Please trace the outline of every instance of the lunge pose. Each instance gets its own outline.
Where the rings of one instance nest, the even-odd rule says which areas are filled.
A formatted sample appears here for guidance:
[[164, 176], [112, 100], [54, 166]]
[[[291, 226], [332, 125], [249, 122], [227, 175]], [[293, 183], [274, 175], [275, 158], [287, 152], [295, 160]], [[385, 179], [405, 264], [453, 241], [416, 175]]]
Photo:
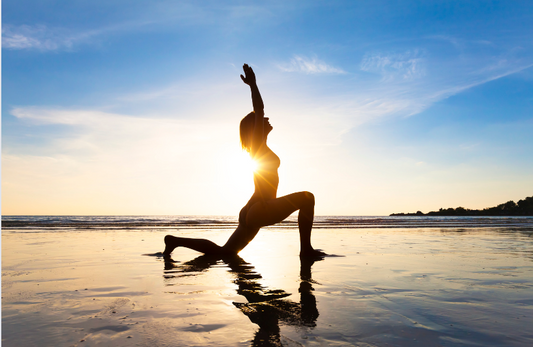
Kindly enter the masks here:
[[254, 111], [245, 116], [240, 123], [240, 138], [242, 146], [257, 164], [254, 174], [255, 191], [250, 200], [240, 211], [238, 226], [225, 245], [220, 246], [206, 239], [183, 238], [167, 235], [165, 239], [166, 248], [163, 254], [168, 255], [177, 247], [186, 247], [207, 254], [236, 254], [246, 246], [255, 236], [261, 227], [272, 225], [281, 222], [295, 211], [299, 209], [298, 222], [300, 237], [300, 255], [320, 257], [326, 254], [319, 250], [315, 250], [311, 244], [311, 233], [314, 215], [314, 195], [309, 192], [299, 192], [277, 198], [277, 190], [279, 181], [278, 170], [280, 163], [280, 158], [267, 146], [267, 137], [273, 128], [269, 122], [269, 118], [264, 117], [264, 105], [256, 83], [256, 78], [252, 68], [245, 64], [243, 68], [245, 74], [240, 76], [244, 83], [250, 87]]

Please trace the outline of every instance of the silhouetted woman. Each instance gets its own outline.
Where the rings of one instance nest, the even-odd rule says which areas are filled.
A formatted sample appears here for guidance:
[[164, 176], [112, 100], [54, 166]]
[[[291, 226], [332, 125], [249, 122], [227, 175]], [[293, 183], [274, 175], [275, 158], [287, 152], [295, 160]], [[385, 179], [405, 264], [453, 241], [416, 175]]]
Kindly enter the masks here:
[[309, 192], [299, 192], [281, 197], [276, 197], [279, 180], [278, 171], [280, 164], [280, 159], [267, 145], [267, 136], [273, 128], [264, 114], [264, 105], [256, 83], [255, 73], [246, 63], [243, 67], [245, 76], [241, 75], [243, 82], [250, 86], [254, 111], [243, 118], [240, 124], [240, 137], [242, 146], [257, 164], [254, 174], [255, 191], [248, 203], [241, 210], [239, 216], [239, 225], [224, 246], [218, 246], [210, 240], [175, 237], [168, 234], [165, 238], [165, 255], [169, 255], [176, 247], [183, 246], [207, 254], [236, 254], [246, 246], [255, 236], [261, 227], [272, 225], [281, 222], [295, 211], [299, 209], [298, 222], [300, 237], [300, 256], [324, 256], [324, 253], [313, 248], [310, 241], [314, 215], [314, 195]]

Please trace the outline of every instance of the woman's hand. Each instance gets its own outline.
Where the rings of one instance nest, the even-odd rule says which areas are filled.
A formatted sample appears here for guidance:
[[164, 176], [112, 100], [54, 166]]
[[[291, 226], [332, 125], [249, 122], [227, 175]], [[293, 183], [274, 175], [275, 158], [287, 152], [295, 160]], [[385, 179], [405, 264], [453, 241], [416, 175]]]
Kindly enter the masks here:
[[254, 72], [248, 64], [244, 64], [243, 67], [244, 72], [244, 76], [241, 74], [240, 76], [244, 83], [250, 86], [252, 96], [252, 100], [254, 111], [257, 117], [261, 118], [260, 119], [256, 118], [256, 124], [254, 128], [258, 128], [256, 138], [261, 140], [263, 137], [263, 127], [264, 105], [261, 96], [256, 83], [256, 77]]
[[243, 71], [244, 69], [245, 76], [244, 76], [241, 74], [240, 76], [244, 83], [250, 86], [252, 86], [256, 85], [256, 79], [255, 74], [250, 66], [246, 64], [243, 65]]

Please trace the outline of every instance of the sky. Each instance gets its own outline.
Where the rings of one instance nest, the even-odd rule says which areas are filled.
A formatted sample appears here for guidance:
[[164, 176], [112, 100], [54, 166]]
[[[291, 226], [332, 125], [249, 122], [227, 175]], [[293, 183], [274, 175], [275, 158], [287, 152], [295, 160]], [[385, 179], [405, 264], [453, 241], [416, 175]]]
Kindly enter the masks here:
[[278, 196], [304, 190], [315, 193], [317, 215], [386, 215], [397, 212], [426, 212], [450, 207], [483, 208], [533, 195], [533, 5], [530, 1], [127, 1], [113, 0], [69, 1], [3, 0], [2, 9], [2, 215], [236, 215], [254, 191], [248, 155], [240, 149], [238, 126], [241, 119], [252, 110], [249, 88], [239, 78], [244, 62], [253, 67], [273, 130], [267, 142], [281, 159]]

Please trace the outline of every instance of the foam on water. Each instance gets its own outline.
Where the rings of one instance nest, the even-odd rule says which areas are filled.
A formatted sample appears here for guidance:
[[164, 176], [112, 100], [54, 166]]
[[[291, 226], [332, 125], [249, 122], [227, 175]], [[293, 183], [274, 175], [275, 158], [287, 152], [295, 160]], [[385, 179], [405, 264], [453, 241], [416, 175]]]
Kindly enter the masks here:
[[[97, 230], [114, 229], [158, 229], [173, 228], [208, 229], [235, 228], [238, 222], [236, 216], [2, 216], [2, 229], [9, 231], [38, 231], [42, 228], [49, 231], [53, 229], [63, 231], [81, 229], [93, 229]], [[533, 217], [485, 217], [475, 216], [471, 217], [455, 216], [315, 216], [314, 229], [323, 228], [423, 228], [429, 227], [448, 228], [507, 227], [533, 229]], [[297, 215], [292, 215], [284, 221], [268, 228], [297, 228]]]

